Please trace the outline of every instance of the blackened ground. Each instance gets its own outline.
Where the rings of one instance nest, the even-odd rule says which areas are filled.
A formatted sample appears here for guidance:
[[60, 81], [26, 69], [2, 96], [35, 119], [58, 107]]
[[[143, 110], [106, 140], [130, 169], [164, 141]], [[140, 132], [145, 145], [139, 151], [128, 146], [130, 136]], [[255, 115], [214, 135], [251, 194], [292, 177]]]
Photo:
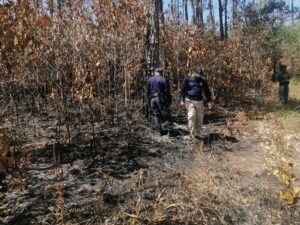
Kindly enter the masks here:
[[[0, 224], [59, 224], [63, 223], [102, 224], [126, 224], [135, 220], [142, 224], [209, 224], [299, 224], [299, 209], [285, 205], [276, 198], [278, 187], [276, 180], [270, 177], [264, 165], [265, 153], [259, 150], [259, 140], [255, 126], [250, 124], [247, 128], [247, 135], [233, 135], [228, 130], [225, 115], [207, 113], [205, 119], [205, 127], [200, 139], [190, 140], [186, 128], [186, 119], [184, 113], [174, 116], [175, 126], [171, 136], [159, 136], [152, 131], [149, 123], [138, 115], [130, 126], [110, 127], [94, 123], [94, 133], [90, 124], [78, 124], [74, 121], [73, 127], [79, 128], [71, 132], [70, 144], [57, 144], [56, 138], [59, 121], [50, 115], [27, 118], [22, 115], [20, 123], [27, 123], [26, 135], [22, 130], [17, 131], [24, 139], [17, 140], [12, 150], [18, 159], [17, 164], [19, 168], [11, 169], [6, 179], [9, 190], [0, 194]], [[2, 128], [9, 131], [16, 130], [16, 126], [3, 119]], [[169, 206], [161, 209], [164, 214], [160, 217], [155, 207], [159, 208], [168, 202]], [[63, 123], [58, 128], [66, 136], [67, 125]], [[191, 209], [183, 210], [175, 207], [176, 204], [185, 205]], [[199, 198], [201, 203], [192, 198]], [[192, 209], [198, 207], [199, 211]]]

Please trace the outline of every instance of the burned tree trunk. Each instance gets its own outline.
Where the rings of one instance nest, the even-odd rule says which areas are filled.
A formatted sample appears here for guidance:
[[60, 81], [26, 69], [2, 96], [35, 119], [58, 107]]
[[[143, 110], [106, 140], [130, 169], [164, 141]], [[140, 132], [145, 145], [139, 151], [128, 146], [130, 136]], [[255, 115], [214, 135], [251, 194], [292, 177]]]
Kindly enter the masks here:
[[232, 0], [232, 16], [233, 26], [235, 27], [237, 25], [238, 17], [238, 0]]
[[[145, 36], [145, 50], [144, 67], [144, 71], [145, 75], [144, 77], [143, 84], [145, 84], [150, 75], [151, 69], [159, 66], [159, 45], [160, 23], [160, 19], [163, 23], [162, 10], [163, 10], [162, 5], [162, 0], [153, 0], [151, 7], [149, 10], [150, 12], [148, 20], [147, 28]], [[149, 107], [147, 98], [146, 93], [146, 91], [144, 91], [143, 98], [144, 105], [146, 106], [145, 111], [146, 116], [148, 117], [149, 112], [148, 111]]]
[[187, 0], [183, 0], [182, 5], [183, 3], [183, 21], [188, 22], [188, 1]]
[[215, 29], [215, 25], [214, 25], [215, 23], [214, 18], [213, 5], [212, 0], [209, 0], [208, 4], [209, 14], [209, 20], [211, 24], [211, 30], [214, 31]]
[[158, 10], [160, 11], [158, 11], [160, 19], [162, 24], [164, 24], [164, 20], [163, 5], [163, 0], [158, 0], [158, 4], [157, 2], [158, 6]]
[[225, 19], [224, 17], [225, 23], [225, 32], [224, 34], [225, 38], [228, 38], [228, 14], [227, 16], [228, 8], [228, 0], [224, 0], [224, 15]]
[[223, 40], [225, 35], [224, 34], [223, 18], [223, 9], [222, 0], [218, 0], [219, 6], [219, 19], [220, 31], [220, 35]]
[[196, 20], [198, 25], [203, 28], [204, 23], [203, 12], [203, 4], [202, 0], [197, 0], [196, 11]]
[[159, 42], [160, 24], [162, 5], [161, 7], [162, 1], [160, 0], [154, 0], [152, 6], [149, 10], [150, 12], [149, 21], [147, 26], [147, 30], [145, 36], [145, 70], [149, 73], [151, 67], [155, 67], [159, 66]]
[[153, 2], [153, 6], [151, 10], [150, 22], [148, 25], [146, 48], [146, 53], [147, 69], [150, 69], [150, 67], [155, 67], [159, 66], [159, 43], [160, 23], [161, 2], [161, 0], [154, 0]]
[[194, 0], [191, 0], [192, 12], [192, 19], [193, 23], [196, 23], [195, 9], [196, 7], [195, 8], [195, 4]]

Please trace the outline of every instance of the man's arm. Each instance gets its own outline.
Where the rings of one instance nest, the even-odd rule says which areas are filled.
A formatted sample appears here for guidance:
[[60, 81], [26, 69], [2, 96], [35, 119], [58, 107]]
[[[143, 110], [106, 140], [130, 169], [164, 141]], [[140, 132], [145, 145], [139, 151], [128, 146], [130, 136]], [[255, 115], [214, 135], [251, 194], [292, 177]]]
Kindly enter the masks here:
[[185, 102], [185, 98], [186, 100], [188, 90], [186, 89], [188, 89], [188, 85], [187, 78], [184, 78], [183, 83], [182, 81], [181, 96], [181, 101], [184, 102]]
[[181, 91], [181, 103], [179, 103], [183, 106], [186, 106], [186, 102], [185, 101], [188, 94], [188, 79], [187, 77], [183, 79]]
[[286, 78], [288, 82], [291, 77], [291, 74], [287, 72], [286, 73]]
[[147, 96], [149, 97], [151, 95], [151, 91], [150, 88], [151, 90], [150, 80], [150, 78], [147, 82]]

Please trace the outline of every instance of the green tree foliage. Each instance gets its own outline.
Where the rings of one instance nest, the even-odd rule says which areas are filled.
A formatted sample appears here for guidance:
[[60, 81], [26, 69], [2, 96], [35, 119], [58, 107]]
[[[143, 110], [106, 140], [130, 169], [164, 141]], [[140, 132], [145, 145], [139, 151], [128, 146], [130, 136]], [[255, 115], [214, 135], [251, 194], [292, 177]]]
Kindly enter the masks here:
[[281, 26], [277, 34], [273, 39], [281, 43], [281, 47], [286, 51], [290, 53], [295, 53], [300, 51], [300, 23], [298, 23], [293, 25], [287, 26]]
[[[260, 4], [249, 3], [245, 8], [244, 21], [243, 28], [243, 32], [245, 36], [262, 36], [263, 40], [261, 43], [261, 47], [265, 50], [266, 54], [270, 57], [273, 65], [273, 75], [275, 75], [278, 63], [282, 60], [283, 56], [295, 51], [299, 50], [299, 33], [300, 33], [298, 25], [292, 26], [288, 26], [289, 21], [287, 16], [290, 10], [285, 1], [281, 0], [270, 0]], [[283, 61], [286, 63], [286, 60]]]
[[290, 71], [294, 74], [299, 74], [300, 72], [300, 53], [299, 55], [300, 49], [300, 23], [296, 23], [296, 24], [285, 26], [280, 27], [280, 28], [277, 33], [273, 38], [274, 42], [279, 43], [280, 48], [283, 53], [284, 51], [284, 63], [288, 63]]

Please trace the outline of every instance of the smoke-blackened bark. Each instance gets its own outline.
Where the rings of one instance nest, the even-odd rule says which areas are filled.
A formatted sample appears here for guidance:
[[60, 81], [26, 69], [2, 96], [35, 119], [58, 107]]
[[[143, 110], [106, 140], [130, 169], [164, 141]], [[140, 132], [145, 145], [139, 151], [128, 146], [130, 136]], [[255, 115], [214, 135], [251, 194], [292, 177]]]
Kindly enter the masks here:
[[224, 10], [225, 24], [224, 23], [225, 27], [225, 32], [224, 34], [225, 38], [228, 38], [228, 14], [227, 16], [228, 10], [228, 0], [224, 0]]
[[219, 6], [219, 17], [220, 33], [222, 39], [223, 39], [225, 35], [224, 34], [223, 18], [223, 9], [222, 0], [218, 0]]

